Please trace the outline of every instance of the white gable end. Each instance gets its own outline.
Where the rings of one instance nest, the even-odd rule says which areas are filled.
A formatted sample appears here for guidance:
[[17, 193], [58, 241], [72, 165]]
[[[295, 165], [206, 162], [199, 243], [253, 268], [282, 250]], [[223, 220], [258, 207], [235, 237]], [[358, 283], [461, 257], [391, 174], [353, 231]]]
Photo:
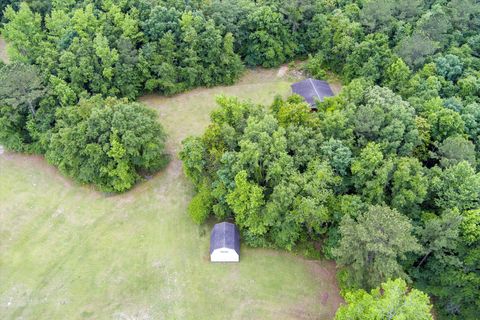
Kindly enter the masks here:
[[219, 248], [214, 250], [211, 254], [211, 261], [214, 262], [239, 262], [239, 256], [237, 252], [233, 249], [227, 248], [223, 247], [225, 248]]

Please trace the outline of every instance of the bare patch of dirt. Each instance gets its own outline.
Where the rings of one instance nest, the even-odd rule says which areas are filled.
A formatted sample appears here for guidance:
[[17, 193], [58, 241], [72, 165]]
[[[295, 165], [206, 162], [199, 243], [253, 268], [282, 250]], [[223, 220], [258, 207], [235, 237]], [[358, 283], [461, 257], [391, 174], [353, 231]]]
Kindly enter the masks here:
[[[331, 285], [331, 288], [328, 288], [330, 293], [326, 292], [321, 293], [320, 299], [323, 305], [332, 305], [333, 310], [337, 310], [340, 304], [344, 303], [343, 298], [339, 295], [340, 290], [337, 283], [336, 274], [336, 265], [334, 261], [329, 261], [325, 260], [319, 261], [309, 261], [305, 261], [310, 267], [311, 272], [313, 273], [315, 278], [319, 279], [323, 282]], [[331, 294], [333, 292], [336, 294]]]
[[287, 73], [289, 69], [287, 65], [286, 67], [285, 65], [279, 68], [277, 73], [277, 77], [284, 77]]
[[[329, 318], [333, 319], [337, 309], [344, 301], [340, 295], [336, 277], [336, 266], [334, 262], [324, 260], [320, 261], [316, 261], [301, 259], [308, 267], [313, 275], [315, 280], [319, 282], [324, 286], [324, 290], [317, 293], [313, 300], [310, 298], [306, 298], [290, 308], [288, 312], [290, 314], [296, 319], [324, 319], [326, 315]], [[313, 310], [312, 303], [324, 306], [325, 313], [321, 315], [317, 314], [313, 314], [307, 310]]]

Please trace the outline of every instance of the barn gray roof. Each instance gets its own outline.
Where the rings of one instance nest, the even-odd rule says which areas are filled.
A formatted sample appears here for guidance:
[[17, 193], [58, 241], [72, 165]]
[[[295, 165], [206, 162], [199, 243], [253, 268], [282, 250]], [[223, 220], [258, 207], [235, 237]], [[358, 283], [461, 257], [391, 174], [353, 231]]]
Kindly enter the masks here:
[[211, 234], [210, 247], [210, 255], [214, 250], [225, 247], [225, 248], [234, 249], [239, 255], [240, 251], [240, 238], [238, 230], [235, 224], [230, 223], [226, 222], [222, 222], [215, 225], [213, 229]]
[[315, 100], [323, 101], [325, 97], [329, 97], [334, 95], [329, 85], [326, 81], [317, 80], [315, 79], [310, 78], [300, 81], [291, 85], [292, 91], [297, 94], [301, 95], [312, 107], [315, 107]]

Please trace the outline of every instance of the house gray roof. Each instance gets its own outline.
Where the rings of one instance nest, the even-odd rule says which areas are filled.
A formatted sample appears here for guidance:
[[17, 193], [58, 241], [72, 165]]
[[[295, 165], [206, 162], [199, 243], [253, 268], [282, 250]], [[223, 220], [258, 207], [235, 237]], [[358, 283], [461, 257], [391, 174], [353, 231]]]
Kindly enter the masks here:
[[213, 229], [211, 234], [210, 247], [210, 255], [214, 250], [225, 247], [225, 248], [234, 249], [239, 255], [240, 251], [240, 239], [239, 232], [235, 224], [230, 223], [226, 222], [222, 222], [215, 225]]
[[317, 80], [315, 79], [309, 78], [298, 82], [291, 85], [292, 92], [300, 95], [313, 107], [315, 107], [315, 100], [323, 101], [325, 97], [329, 97], [334, 95], [329, 85], [326, 81]]

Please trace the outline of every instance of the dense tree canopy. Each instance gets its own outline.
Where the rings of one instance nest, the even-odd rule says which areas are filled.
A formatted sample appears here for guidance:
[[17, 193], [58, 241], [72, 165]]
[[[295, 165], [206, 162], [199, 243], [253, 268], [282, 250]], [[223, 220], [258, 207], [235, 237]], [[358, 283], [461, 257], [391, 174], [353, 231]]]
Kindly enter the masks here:
[[97, 96], [87, 100], [81, 100], [77, 106], [62, 108], [57, 110], [57, 124], [51, 134], [50, 147], [46, 154], [47, 160], [58, 167], [65, 174], [75, 178], [82, 183], [93, 183], [103, 190], [111, 192], [120, 192], [131, 188], [136, 181], [140, 178], [142, 173], [152, 172], [159, 169], [165, 165], [167, 159], [164, 149], [165, 135], [161, 126], [156, 120], [156, 113], [137, 103], [129, 103], [110, 99], [104, 100]]
[[[186, 174], [198, 190], [188, 209], [193, 219], [199, 223], [210, 217], [235, 219], [247, 244], [288, 249], [321, 247], [323, 253], [346, 267], [341, 272], [342, 285], [376, 287], [388, 277], [403, 277], [433, 296], [440, 319], [476, 319], [480, 292], [478, 247], [480, 126], [480, 6], [476, 0], [373, 0], [365, 1], [297, 0], [223, 0], [201, 1], [156, 0], [94, 1], [7, 0], [0, 3], [2, 35], [9, 43], [11, 65], [0, 67], [0, 143], [9, 149], [42, 153], [66, 174], [109, 191], [126, 191], [145, 173], [160, 168], [165, 163], [164, 134], [153, 113], [132, 101], [146, 91], [172, 95], [195, 87], [234, 83], [246, 66], [274, 67], [297, 58], [311, 57], [304, 68], [311, 76], [325, 78], [330, 70], [346, 82], [341, 94], [320, 104], [316, 114], [296, 95], [284, 100], [277, 98], [269, 108], [224, 97], [219, 98], [219, 108], [211, 114], [212, 123], [201, 137], [186, 138], [180, 155]], [[346, 317], [383, 298], [365, 293], [358, 293], [358, 307], [338, 312]], [[417, 298], [420, 319], [428, 319], [428, 304]], [[394, 282], [395, 292], [405, 293], [405, 285]], [[398, 294], [394, 304], [409, 298], [404, 294]], [[386, 237], [393, 239], [374, 246], [369, 245]], [[349, 243], [358, 247], [356, 253], [348, 250]], [[384, 314], [372, 307], [373, 317]]]
[[339, 228], [342, 235], [338, 248], [334, 249], [334, 255], [341, 266], [345, 266], [350, 269], [348, 282], [354, 287], [373, 288], [391, 278], [406, 277], [400, 262], [401, 259], [405, 259], [407, 253], [419, 251], [420, 247], [412, 233], [412, 226], [406, 217], [398, 212], [387, 207], [377, 206], [372, 206], [364, 213], [358, 216], [356, 222], [346, 214], [342, 220]]
[[337, 312], [335, 318], [337, 320], [385, 319], [400, 320], [406, 319], [413, 320], [429, 320], [433, 319], [431, 312], [431, 305], [428, 296], [424, 293], [416, 289], [409, 290], [404, 280], [400, 279], [386, 281], [369, 293], [361, 289], [346, 293], [345, 298], [347, 305], [341, 306]]

